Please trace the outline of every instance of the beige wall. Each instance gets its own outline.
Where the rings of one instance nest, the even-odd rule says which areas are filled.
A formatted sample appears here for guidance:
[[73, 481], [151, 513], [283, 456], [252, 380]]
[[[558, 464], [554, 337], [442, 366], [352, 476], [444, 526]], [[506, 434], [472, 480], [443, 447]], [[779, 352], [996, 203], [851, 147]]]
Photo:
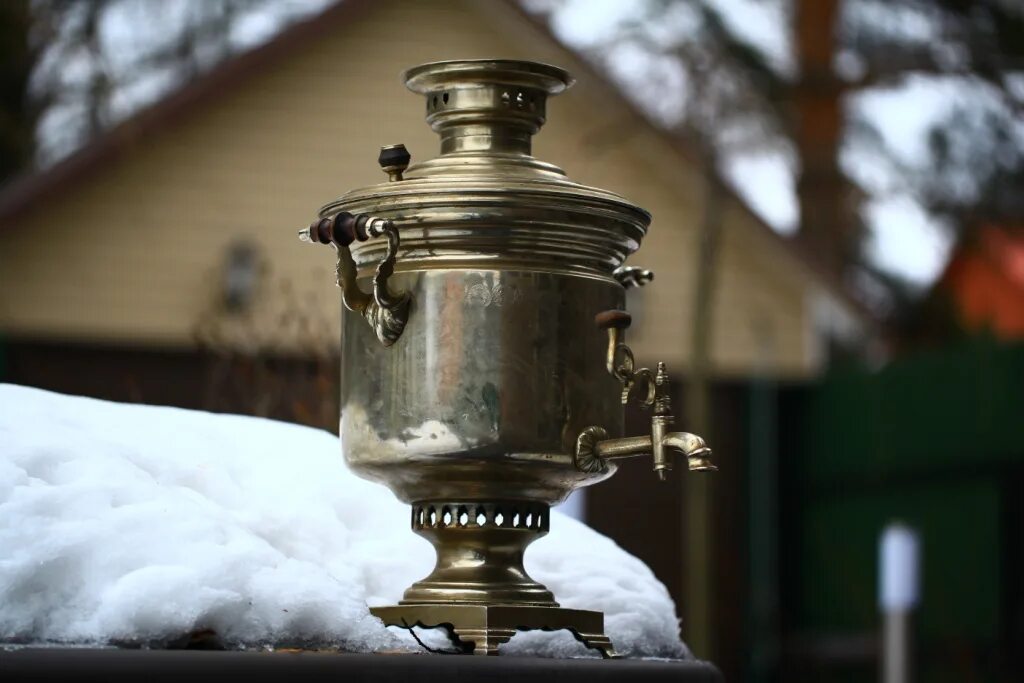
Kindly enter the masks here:
[[[290, 333], [280, 316], [295, 306], [306, 306], [332, 339], [339, 314], [330, 253], [300, 244], [294, 234], [323, 203], [352, 187], [384, 181], [375, 161], [380, 144], [403, 142], [420, 161], [437, 153], [438, 141], [422, 120], [423, 106], [401, 84], [397, 75], [409, 65], [441, 59], [492, 56], [533, 58], [573, 68], [575, 60], [498, 2], [377, 0], [329, 39], [316, 41], [144, 141], [62, 195], [50, 197], [0, 233], [0, 329], [13, 335], [126, 342], [139, 345], [179, 346], [191, 344], [197, 322], [210, 308], [226, 246], [242, 236], [260, 244], [269, 265], [256, 330], [281, 337]], [[637, 323], [630, 338], [643, 364], [663, 359], [679, 367], [688, 354], [695, 227], [701, 212], [699, 175], [684, 160], [673, 157], [596, 83], [585, 80], [549, 104], [550, 123], [537, 138], [535, 154], [562, 166], [574, 179], [616, 191], [653, 212], [654, 225], [643, 248], [630, 262], [656, 270], [656, 282], [630, 296]], [[735, 206], [728, 211], [714, 315], [715, 362], [721, 373], [736, 374], [767, 367], [787, 376], [811, 370], [808, 300], [809, 274]], [[292, 283], [288, 296], [281, 281]]]

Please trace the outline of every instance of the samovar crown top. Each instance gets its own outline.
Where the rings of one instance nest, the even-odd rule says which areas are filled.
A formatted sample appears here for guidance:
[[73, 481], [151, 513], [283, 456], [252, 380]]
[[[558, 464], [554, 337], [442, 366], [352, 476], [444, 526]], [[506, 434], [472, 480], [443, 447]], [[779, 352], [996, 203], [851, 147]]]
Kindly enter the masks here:
[[485, 151], [530, 155], [530, 137], [538, 131], [545, 121], [547, 96], [561, 93], [575, 82], [566, 70], [547, 64], [522, 60], [479, 59], [435, 62], [414, 67], [404, 72], [403, 78], [409, 90], [426, 96], [426, 120], [442, 138], [442, 153]]
[[489, 85], [520, 86], [529, 88], [540, 89], [549, 94], [557, 94], [572, 86], [576, 80], [566, 70], [546, 63], [522, 60], [496, 59], [470, 59], [466, 60], [450, 60], [427, 63], [410, 68], [401, 75], [410, 90], [423, 94], [437, 92], [451, 87]]
[[[613, 271], [638, 247], [650, 221], [650, 214], [612, 192], [574, 182], [556, 165], [531, 156], [532, 137], [545, 122], [547, 97], [565, 91], [575, 81], [565, 69], [537, 62], [500, 59], [439, 61], [414, 67], [402, 74], [407, 86], [426, 100], [426, 121], [440, 137], [440, 155], [431, 157], [427, 150], [407, 150], [403, 144], [383, 146], [377, 159], [389, 182], [354, 189], [321, 208], [320, 219], [335, 219], [341, 211], [354, 216], [363, 214], [393, 224], [402, 250], [394, 267], [400, 271], [424, 268], [484, 266], [491, 268], [537, 269], [610, 278]], [[350, 238], [344, 221], [340, 223], [343, 243], [347, 239], [354, 265], [364, 277], [370, 266], [383, 260], [389, 242]], [[317, 223], [306, 230], [312, 237], [328, 233]]]

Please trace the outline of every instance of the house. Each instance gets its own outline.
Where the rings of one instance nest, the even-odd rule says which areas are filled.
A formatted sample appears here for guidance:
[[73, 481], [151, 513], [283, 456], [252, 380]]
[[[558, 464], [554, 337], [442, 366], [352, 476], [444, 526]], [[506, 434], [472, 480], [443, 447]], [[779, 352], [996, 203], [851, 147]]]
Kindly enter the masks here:
[[[629, 339], [642, 363], [664, 360], [678, 373], [687, 366], [696, 230], [701, 212], [701, 172], [685, 151], [654, 128], [606, 81], [515, 3], [459, 0], [420, 3], [395, 0], [347, 0], [288, 30], [266, 45], [234, 59], [124, 123], [54, 167], [8, 186], [0, 198], [0, 331], [8, 343], [9, 367], [25, 344], [55, 346], [50, 352], [68, 357], [74, 345], [176, 353], [195, 350], [197, 329], [222, 303], [229, 264], [248, 259], [262, 264], [244, 338], [281, 335], [280, 317], [298, 301], [312, 302], [326, 329], [336, 329], [341, 306], [332, 284], [330, 255], [303, 248], [294, 235], [322, 204], [352, 187], [383, 181], [375, 160], [379, 145], [402, 142], [421, 160], [436, 155], [439, 141], [423, 121], [421, 103], [401, 85], [398, 74], [409, 66], [432, 60], [502, 55], [557, 63], [577, 75], [578, 85], [549, 104], [549, 122], [535, 140], [535, 155], [561, 165], [573, 179], [617, 192], [652, 212], [655, 221], [642, 249], [630, 262], [654, 270], [655, 282], [630, 296], [636, 322]], [[790, 379], [817, 372], [834, 319], [863, 323], [855, 305], [793, 246], [770, 230], [737, 199], [727, 209], [713, 313], [714, 367], [723, 376], [743, 376], [756, 371]], [[296, 347], [295, 340], [277, 339], [282, 348]]]
[[[692, 339], [689, 331], [704, 183], [701, 169], [687, 149], [651, 124], [627, 98], [517, 3], [488, 0], [345, 0], [290, 28], [264, 46], [230, 60], [122, 124], [52, 168], [9, 185], [0, 195], [0, 325], [5, 363], [0, 379], [107, 397], [202, 407], [209, 350], [291, 357], [336, 346], [340, 307], [330, 254], [298, 243], [296, 229], [308, 223], [321, 205], [351, 188], [384, 181], [376, 160], [381, 144], [405, 143], [416, 162], [436, 155], [439, 140], [423, 121], [423, 103], [403, 88], [398, 75], [409, 66], [443, 59], [485, 57], [525, 58], [559, 65], [577, 76], [576, 86], [548, 102], [548, 123], [534, 141], [535, 156], [561, 166], [574, 180], [615, 191], [654, 214], [652, 229], [632, 263], [655, 271], [655, 282], [628, 295], [635, 322], [628, 339], [642, 365], [664, 360], [675, 377], [685, 376]], [[735, 381], [756, 375], [791, 380], [811, 377], [822, 368], [833, 335], [865, 332], [868, 320], [843, 289], [791, 241], [774, 232], [731, 194], [725, 207], [713, 309], [713, 367], [718, 378]]]

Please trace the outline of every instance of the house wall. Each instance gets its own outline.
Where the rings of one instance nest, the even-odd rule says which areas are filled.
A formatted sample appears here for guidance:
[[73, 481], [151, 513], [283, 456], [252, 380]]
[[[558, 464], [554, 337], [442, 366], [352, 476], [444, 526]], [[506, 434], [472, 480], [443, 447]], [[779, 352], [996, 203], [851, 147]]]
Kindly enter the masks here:
[[[287, 346], [308, 333], [301, 321], [313, 321], [323, 344], [335, 340], [340, 308], [330, 253], [300, 244], [294, 236], [322, 204], [352, 187], [384, 181], [375, 161], [380, 144], [404, 142], [419, 161], [437, 154], [438, 140], [423, 121], [423, 106], [401, 84], [397, 75], [408, 66], [441, 59], [498, 56], [547, 60], [581, 73], [576, 60], [503, 3], [462, 0], [423, 2], [380, 0], [364, 3], [323, 39], [314, 40], [131, 147], [92, 175], [38, 204], [0, 232], [0, 330], [13, 337], [76, 340], [166, 348], [190, 348], [216, 305], [226, 248], [239, 239], [258, 245], [265, 261], [258, 304], [249, 317], [217, 328], [228, 344], [263, 342]], [[550, 122], [536, 139], [535, 155], [561, 165], [573, 179], [613, 190], [653, 212], [655, 222], [642, 250], [630, 262], [655, 270], [655, 282], [629, 296], [636, 323], [629, 338], [643, 364], [664, 360], [683, 370], [689, 351], [696, 228], [702, 214], [702, 180], [695, 166], [671, 152], [604, 85], [583, 77], [577, 87], [549, 103]], [[758, 370], [785, 376], [802, 376], [814, 370], [807, 292], [816, 286], [812, 275], [734, 203], [727, 207], [714, 307], [713, 358], [720, 375], [742, 375]]]

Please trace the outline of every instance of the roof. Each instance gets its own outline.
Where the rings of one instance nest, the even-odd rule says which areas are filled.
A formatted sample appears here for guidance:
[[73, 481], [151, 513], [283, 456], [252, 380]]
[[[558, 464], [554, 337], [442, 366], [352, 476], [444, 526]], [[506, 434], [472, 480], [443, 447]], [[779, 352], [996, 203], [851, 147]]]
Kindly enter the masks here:
[[347, 0], [331, 5], [321, 13], [292, 25], [264, 44], [223, 61], [204, 74], [101, 134], [73, 153], [47, 169], [20, 177], [6, 184], [0, 191], [0, 229], [38, 202], [81, 179], [89, 177], [92, 172], [144, 140], [151, 133], [224, 94], [226, 90], [248, 77], [256, 75], [264, 68], [310, 41], [330, 34], [335, 25], [349, 20], [373, 3], [369, 0]]
[[[372, 0], [343, 0], [329, 6], [323, 11], [285, 29], [267, 43], [225, 60], [203, 75], [98, 136], [78, 150], [49, 168], [17, 178], [0, 189], [0, 229], [8, 225], [23, 212], [35, 207], [38, 203], [83, 179], [136, 145], [149, 135], [203, 105], [222, 96], [227, 90], [309, 42], [330, 34], [337, 25], [351, 20], [372, 6]], [[691, 164], [699, 167], [703, 164], [684, 141], [660, 127], [587, 59], [556, 36], [546, 21], [524, 9], [517, 0], [505, 0], [506, 4], [555, 46], [574, 56], [582, 67], [577, 74], [600, 86], [626, 110], [658, 137], [663, 144]], [[719, 179], [725, 191], [756, 227], [805, 266], [822, 284], [864, 321], [875, 325], [876, 319], [823, 262], [815, 258], [802, 241], [780, 235], [758, 215], [724, 182]]]

